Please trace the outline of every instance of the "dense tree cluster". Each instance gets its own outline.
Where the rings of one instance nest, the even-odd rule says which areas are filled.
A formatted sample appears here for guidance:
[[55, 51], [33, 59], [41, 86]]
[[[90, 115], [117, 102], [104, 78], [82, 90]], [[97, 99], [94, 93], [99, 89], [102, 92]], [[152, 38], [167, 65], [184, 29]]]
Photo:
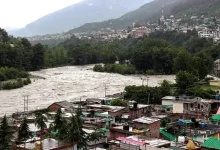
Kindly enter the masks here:
[[28, 70], [35, 70], [43, 68], [44, 64], [44, 54], [45, 50], [43, 45], [41, 44], [37, 44], [33, 46], [31, 44], [27, 39], [23, 38], [22, 39], [16, 38], [13, 37], [8, 35], [6, 31], [2, 29], [0, 29], [0, 66], [3, 67], [8, 66], [6, 67], [11, 67], [23, 69]]
[[131, 65], [123, 64], [107, 64], [103, 66], [101, 65], [95, 65], [93, 69], [93, 71], [102, 72], [114, 73], [125, 74], [134, 74], [136, 71], [135, 67]]
[[155, 87], [141, 86], [127, 86], [125, 89], [125, 93], [124, 98], [127, 99], [131, 99], [137, 101], [138, 103], [147, 104], [161, 104], [161, 98], [168, 95], [171, 95], [171, 84], [165, 80], [164, 80], [159, 87]]

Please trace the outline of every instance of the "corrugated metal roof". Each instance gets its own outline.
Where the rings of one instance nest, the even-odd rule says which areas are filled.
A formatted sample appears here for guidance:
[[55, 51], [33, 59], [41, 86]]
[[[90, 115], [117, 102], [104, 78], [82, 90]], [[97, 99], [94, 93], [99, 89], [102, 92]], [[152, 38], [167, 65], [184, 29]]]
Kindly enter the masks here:
[[163, 128], [160, 129], [160, 134], [161, 134], [166, 137], [171, 141], [175, 141], [175, 139], [176, 137], [168, 132]]
[[220, 115], [216, 114], [218, 115], [213, 115], [212, 118], [212, 120], [216, 121], [220, 121]]
[[202, 147], [207, 148], [220, 150], [220, 140], [219, 140], [216, 138], [210, 137], [212, 138], [210, 138], [204, 142], [201, 146]]

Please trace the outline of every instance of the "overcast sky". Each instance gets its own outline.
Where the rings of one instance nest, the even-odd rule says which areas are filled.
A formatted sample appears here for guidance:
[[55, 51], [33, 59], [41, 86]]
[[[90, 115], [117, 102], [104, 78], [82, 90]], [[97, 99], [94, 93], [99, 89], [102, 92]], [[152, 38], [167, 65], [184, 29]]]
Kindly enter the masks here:
[[20, 28], [34, 21], [43, 16], [61, 9], [78, 2], [82, 0], [0, 0], [0, 27], [3, 28], [11, 29], [16, 28]]

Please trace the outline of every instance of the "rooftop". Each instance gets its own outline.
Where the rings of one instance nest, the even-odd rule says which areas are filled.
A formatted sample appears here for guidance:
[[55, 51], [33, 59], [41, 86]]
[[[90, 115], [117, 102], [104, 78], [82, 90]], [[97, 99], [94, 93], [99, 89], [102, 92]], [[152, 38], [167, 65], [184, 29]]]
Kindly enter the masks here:
[[160, 147], [164, 145], [170, 144], [170, 141], [159, 139], [154, 139], [148, 138], [150, 139], [144, 139], [143, 137], [143, 139], [138, 136], [133, 135], [135, 136], [130, 136], [123, 139], [122, 137], [120, 141], [128, 142], [131, 141], [130, 145], [131, 144], [136, 145], [142, 145], [146, 144], [151, 147]]
[[[151, 105], [138, 104], [137, 107], [139, 109], [149, 107]], [[129, 105], [130, 108], [133, 108], [133, 105]]]
[[115, 112], [119, 111], [123, 109], [125, 109], [125, 107], [118, 106], [114, 106], [100, 105], [87, 105], [87, 107], [90, 107], [102, 109], [108, 109], [108, 111]]
[[151, 124], [160, 120], [160, 119], [148, 117], [143, 117], [139, 118], [132, 121], [135, 122], [146, 124]]
[[216, 138], [210, 138], [204, 142], [201, 146], [202, 147], [212, 149], [216, 149], [220, 150], [220, 140], [219, 140]]
[[63, 108], [68, 109], [66, 110], [71, 110], [72, 108], [72, 106], [73, 104], [67, 101], [62, 101], [60, 102], [56, 102], [51, 105], [56, 104], [62, 107]]

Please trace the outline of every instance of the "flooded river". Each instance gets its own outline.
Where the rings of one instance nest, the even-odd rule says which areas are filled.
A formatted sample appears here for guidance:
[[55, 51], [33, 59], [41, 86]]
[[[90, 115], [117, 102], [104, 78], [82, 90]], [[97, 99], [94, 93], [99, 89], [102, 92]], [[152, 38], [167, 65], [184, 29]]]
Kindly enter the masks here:
[[[125, 76], [117, 74], [102, 73], [94, 72], [92, 70], [92, 65], [88, 66], [77, 66], [55, 68], [42, 70], [41, 71], [31, 72], [31, 74], [43, 77], [46, 79], [33, 79], [31, 84], [22, 88], [13, 90], [4, 91], [0, 91], [0, 116], [7, 114], [11, 114], [15, 112], [24, 110], [24, 104], [23, 95], [29, 95], [29, 110], [32, 110], [41, 108], [45, 108], [54, 102], [68, 100], [66, 101], [70, 101], [79, 100], [81, 97], [83, 101], [87, 98], [96, 98], [105, 96], [105, 84], [106, 86], [106, 95], [122, 92], [125, 86], [130, 85], [142, 85], [143, 81], [141, 76], [134, 75], [132, 76]], [[149, 76], [148, 83], [145, 76], [144, 84], [151, 86], [156, 86], [160, 83], [165, 79], [174, 82], [174, 76]]]

